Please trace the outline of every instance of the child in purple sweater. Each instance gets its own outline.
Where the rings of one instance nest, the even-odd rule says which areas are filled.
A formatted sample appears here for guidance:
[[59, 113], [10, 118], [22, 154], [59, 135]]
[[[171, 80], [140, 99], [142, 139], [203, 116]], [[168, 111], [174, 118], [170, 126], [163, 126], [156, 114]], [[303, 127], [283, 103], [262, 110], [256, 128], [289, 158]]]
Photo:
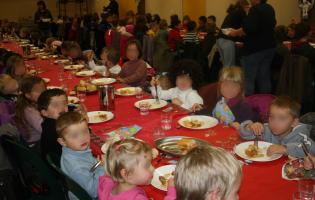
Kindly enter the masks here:
[[[144, 185], [150, 185], [152, 178], [154, 169], [151, 163], [152, 157], [152, 148], [147, 144], [139, 140], [133, 139], [124, 139], [116, 142], [110, 145], [106, 153], [106, 173], [107, 175], [100, 177], [98, 189], [98, 194], [99, 200], [149, 200], [142, 188], [137, 186]], [[164, 200], [176, 200], [176, 193], [173, 180], [169, 180], [168, 193]]]
[[233, 127], [239, 130], [240, 123], [247, 120], [255, 120], [260, 121], [258, 113], [253, 110], [244, 100], [244, 76], [241, 68], [237, 67], [226, 67], [222, 69], [220, 74], [219, 87], [219, 94], [221, 98], [216, 105], [213, 111], [213, 116], [217, 118], [220, 122]]

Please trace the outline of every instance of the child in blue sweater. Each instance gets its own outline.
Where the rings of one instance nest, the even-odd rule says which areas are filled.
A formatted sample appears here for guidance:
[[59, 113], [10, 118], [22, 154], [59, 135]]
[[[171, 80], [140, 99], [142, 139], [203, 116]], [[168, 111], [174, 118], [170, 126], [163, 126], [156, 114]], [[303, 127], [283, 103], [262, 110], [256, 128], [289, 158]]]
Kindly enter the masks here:
[[[99, 161], [93, 157], [91, 150], [89, 146], [90, 142], [90, 134], [87, 122], [84, 116], [77, 112], [68, 112], [61, 115], [57, 120], [56, 129], [59, 136], [58, 141], [62, 146], [62, 154], [60, 164], [62, 171], [70, 177], [75, 181], [83, 188], [87, 191], [92, 198], [97, 199], [97, 188], [100, 176], [104, 175], [104, 168], [100, 166], [98, 167], [92, 173], [90, 170], [93, 165]], [[70, 199], [77, 199], [74, 195], [70, 193], [69, 196]]]

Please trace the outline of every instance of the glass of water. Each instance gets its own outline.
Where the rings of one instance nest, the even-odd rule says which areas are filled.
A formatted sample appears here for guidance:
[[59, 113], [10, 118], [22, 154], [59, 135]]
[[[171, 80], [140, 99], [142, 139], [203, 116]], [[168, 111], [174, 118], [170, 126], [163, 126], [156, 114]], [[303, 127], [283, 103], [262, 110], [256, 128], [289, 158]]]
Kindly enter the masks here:
[[170, 130], [172, 127], [172, 115], [169, 113], [162, 112], [161, 117], [161, 128], [164, 130]]
[[143, 92], [142, 88], [136, 88], [136, 98], [138, 99], [142, 99], [144, 95], [143, 96]]
[[144, 116], [149, 114], [149, 110], [150, 106], [149, 103], [145, 102], [141, 102], [139, 103], [140, 115], [143, 115]]
[[307, 179], [303, 180], [303, 179], [298, 181], [298, 192], [299, 192], [302, 199], [307, 200], [313, 200], [314, 198], [314, 190], [315, 182], [312, 180], [305, 180]]

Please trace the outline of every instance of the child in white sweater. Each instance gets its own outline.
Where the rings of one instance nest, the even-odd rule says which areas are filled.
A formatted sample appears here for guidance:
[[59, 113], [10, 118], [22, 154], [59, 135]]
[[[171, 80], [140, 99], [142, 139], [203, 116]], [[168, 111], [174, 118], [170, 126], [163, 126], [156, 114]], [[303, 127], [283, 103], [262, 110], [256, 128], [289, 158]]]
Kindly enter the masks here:
[[[151, 83], [151, 92], [153, 96], [159, 95], [158, 96], [159, 98], [165, 100], [171, 100], [173, 104], [180, 106], [185, 109], [187, 109], [193, 111], [197, 111], [201, 109], [203, 104], [203, 100], [199, 95], [197, 91], [192, 88], [192, 81], [191, 76], [183, 71], [183, 73], [177, 75], [176, 78], [176, 86], [177, 87], [166, 90], [162, 90], [160, 86], [159, 82], [156, 78], [152, 78]], [[156, 94], [155, 86], [157, 86], [157, 93], [159, 94]]]

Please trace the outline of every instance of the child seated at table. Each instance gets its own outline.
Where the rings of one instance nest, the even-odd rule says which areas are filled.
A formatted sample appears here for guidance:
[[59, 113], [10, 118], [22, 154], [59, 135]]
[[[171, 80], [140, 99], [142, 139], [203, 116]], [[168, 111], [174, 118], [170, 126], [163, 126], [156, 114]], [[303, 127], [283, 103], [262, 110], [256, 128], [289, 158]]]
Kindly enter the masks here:
[[220, 148], [207, 146], [209, 147], [198, 147], [192, 150], [186, 155], [180, 159], [175, 170], [175, 176], [176, 198], [179, 199], [191, 200], [200, 199], [207, 200], [211, 199], [222, 200], [231, 200], [238, 199], [238, 193], [242, 179], [242, 169], [240, 163], [228, 152]]
[[119, 52], [112, 48], [108, 48], [108, 51], [106, 55], [106, 61], [105, 65], [107, 68], [106, 72], [105, 72], [104, 76], [116, 76], [121, 72], [121, 68], [119, 64], [119, 61], [120, 57]]
[[13, 55], [9, 57], [5, 64], [6, 65], [4, 71], [4, 73], [9, 75], [13, 78], [18, 81], [18, 82], [22, 80], [22, 79], [27, 73], [25, 65], [23, 58], [19, 55], [17, 54], [13, 54]]
[[188, 31], [183, 38], [184, 45], [186, 43], [200, 44], [199, 43], [199, 39], [195, 29], [197, 25], [195, 21], [189, 21], [187, 25]]
[[41, 125], [42, 126], [41, 143], [41, 153], [44, 159], [48, 153], [53, 153], [59, 156], [61, 155], [61, 145], [57, 141], [58, 136], [56, 130], [56, 121], [59, 116], [63, 113], [68, 111], [68, 105], [66, 93], [60, 89], [50, 89], [45, 91], [39, 96], [37, 104], [39, 110], [44, 119]]
[[29, 76], [21, 79], [20, 89], [21, 93], [18, 97], [16, 105], [16, 110], [15, 121], [16, 125], [20, 132], [23, 138], [29, 146], [33, 146], [39, 141], [41, 137], [42, 129], [41, 124], [43, 120], [42, 117], [37, 109], [37, 104], [40, 94], [46, 90], [46, 86], [44, 82], [40, 77], [33, 76]]
[[[79, 184], [83, 188], [87, 191], [90, 196], [95, 199], [97, 198], [97, 188], [99, 181], [100, 176], [104, 175], [104, 168], [100, 165], [92, 172], [89, 170], [99, 161], [93, 157], [91, 150], [89, 146], [90, 142], [90, 134], [87, 122], [84, 116], [77, 112], [68, 112], [61, 115], [57, 120], [56, 124], [56, 128], [58, 135], [58, 141], [62, 148], [62, 153], [60, 163], [61, 168], [63, 172]], [[69, 199], [76, 199], [72, 193], [69, 193]]]
[[253, 110], [244, 100], [244, 76], [241, 68], [237, 67], [226, 67], [221, 70], [218, 87], [218, 93], [221, 98], [217, 103], [212, 113], [214, 117], [218, 119], [220, 122], [238, 129], [241, 123], [246, 120], [259, 121], [259, 117], [258, 113]]
[[270, 157], [275, 154], [282, 154], [289, 155], [295, 157], [304, 157], [305, 155], [302, 148], [302, 141], [306, 144], [311, 154], [315, 154], [315, 145], [312, 139], [309, 138], [310, 130], [311, 126], [299, 123], [300, 105], [289, 97], [277, 97], [272, 103], [269, 110], [269, 122], [265, 124], [262, 124], [258, 122], [254, 123], [250, 120], [243, 122], [240, 127], [240, 134], [242, 138], [250, 140], [258, 137], [262, 137], [262, 140], [273, 144], [267, 149], [267, 153]]
[[[100, 200], [114, 200], [118, 199], [133, 200], [139, 199], [143, 200], [147, 200], [148, 198], [143, 189], [138, 186], [149, 185], [152, 179], [154, 169], [151, 163], [153, 151], [150, 146], [142, 141], [135, 139], [124, 139], [113, 143], [109, 146], [105, 155], [106, 171], [107, 176], [100, 177], [98, 189], [98, 195]], [[175, 189], [171, 180], [169, 182], [168, 189], [168, 193], [165, 199], [171, 200], [175, 199]]]
[[[203, 104], [203, 100], [199, 95], [197, 91], [192, 88], [192, 80], [191, 75], [190, 73], [183, 70], [183, 71], [178, 72], [176, 76], [176, 86], [177, 87], [166, 90], [162, 90], [161, 88], [158, 80], [152, 77], [151, 84], [152, 87], [150, 89], [153, 96], [157, 95], [160, 99], [167, 100], [171, 100], [173, 104], [192, 111], [196, 111], [201, 109]], [[156, 92], [155, 85], [157, 88], [157, 94]]]
[[6, 74], [1, 74], [0, 77], [0, 111], [1, 109], [0, 118], [0, 126], [6, 123], [11, 122], [15, 114], [15, 109], [18, 92], [18, 86], [19, 88], [17, 81], [10, 76]]

